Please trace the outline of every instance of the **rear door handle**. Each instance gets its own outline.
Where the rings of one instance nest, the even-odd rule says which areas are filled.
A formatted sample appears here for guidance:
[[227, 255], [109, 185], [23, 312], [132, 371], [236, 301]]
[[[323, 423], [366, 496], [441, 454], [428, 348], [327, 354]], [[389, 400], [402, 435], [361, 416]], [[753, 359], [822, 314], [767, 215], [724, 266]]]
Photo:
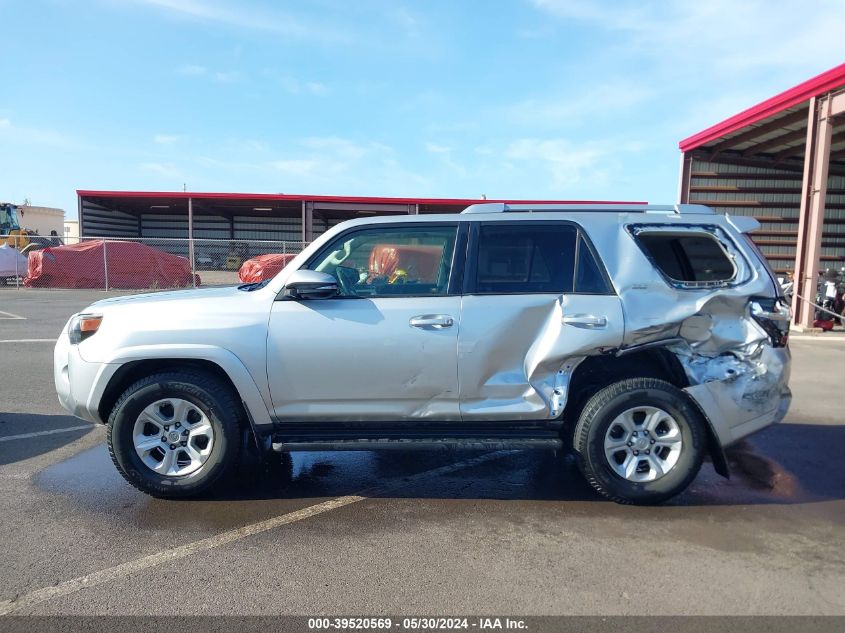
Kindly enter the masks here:
[[431, 314], [412, 317], [409, 322], [409, 326], [424, 329], [443, 329], [451, 327], [455, 323], [452, 317], [448, 315]]
[[588, 314], [572, 314], [563, 316], [563, 323], [572, 326], [587, 329], [601, 329], [607, 327], [607, 317]]

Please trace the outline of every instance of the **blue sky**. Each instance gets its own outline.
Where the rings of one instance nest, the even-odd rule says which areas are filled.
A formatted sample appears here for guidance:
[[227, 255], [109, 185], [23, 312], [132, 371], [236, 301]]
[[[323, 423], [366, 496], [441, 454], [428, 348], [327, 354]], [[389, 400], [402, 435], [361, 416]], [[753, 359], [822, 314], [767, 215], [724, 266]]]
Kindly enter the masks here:
[[0, 200], [59, 206], [75, 217], [76, 189], [188, 190], [420, 196], [647, 200], [673, 203], [676, 195], [680, 139], [845, 60], [845, 1], [533, 0], [315, 0], [299, 2], [260, 0], [0, 0], [3, 47], [0, 57]]

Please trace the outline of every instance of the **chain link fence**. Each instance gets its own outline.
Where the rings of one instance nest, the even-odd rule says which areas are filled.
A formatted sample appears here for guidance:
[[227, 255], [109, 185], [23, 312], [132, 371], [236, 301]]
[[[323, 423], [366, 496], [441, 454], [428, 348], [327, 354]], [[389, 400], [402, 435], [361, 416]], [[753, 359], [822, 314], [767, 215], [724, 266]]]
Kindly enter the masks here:
[[71, 244], [55, 247], [33, 244], [20, 250], [7, 246], [0, 250], [0, 285], [24, 288], [79, 288], [113, 290], [149, 290], [233, 285], [244, 282], [239, 272], [251, 268], [251, 281], [255, 278], [255, 257], [278, 255], [282, 257], [270, 258], [277, 266], [258, 265], [257, 269], [271, 278], [278, 270], [280, 261], [284, 263], [304, 249], [307, 243], [294, 241], [196, 239], [178, 238], [144, 238], [80, 237]]

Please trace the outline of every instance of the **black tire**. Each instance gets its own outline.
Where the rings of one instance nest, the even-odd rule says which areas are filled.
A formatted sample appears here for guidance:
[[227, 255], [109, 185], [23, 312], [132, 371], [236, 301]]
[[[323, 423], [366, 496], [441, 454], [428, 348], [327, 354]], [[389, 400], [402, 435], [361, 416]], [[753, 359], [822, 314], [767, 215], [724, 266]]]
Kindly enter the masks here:
[[[595, 393], [584, 406], [574, 431], [573, 443], [579, 467], [589, 483], [600, 493], [609, 499], [623, 504], [652, 505], [662, 503], [686, 489], [700, 470], [707, 444], [706, 422], [686, 394], [666, 381], [650, 378], [631, 378], [611, 384]], [[638, 406], [652, 406], [662, 409], [672, 416], [680, 429], [682, 441], [680, 456], [672, 469], [654, 481], [640, 482], [630, 481], [615, 472], [604, 452], [605, 436], [612, 422], [620, 413]]]
[[[119, 397], [108, 418], [107, 445], [113, 462], [124, 478], [137, 489], [158, 498], [183, 498], [198, 495], [210, 489], [238, 461], [242, 442], [242, 431], [239, 422], [243, 414], [230, 386], [211, 375], [199, 372], [168, 371], [146, 377], [133, 384]], [[176, 397], [186, 400], [198, 408], [208, 419], [214, 431], [214, 442], [209, 456], [199, 469], [185, 476], [164, 476], [147, 467], [135, 451], [132, 437], [134, 424], [143, 409], [157, 400]]]

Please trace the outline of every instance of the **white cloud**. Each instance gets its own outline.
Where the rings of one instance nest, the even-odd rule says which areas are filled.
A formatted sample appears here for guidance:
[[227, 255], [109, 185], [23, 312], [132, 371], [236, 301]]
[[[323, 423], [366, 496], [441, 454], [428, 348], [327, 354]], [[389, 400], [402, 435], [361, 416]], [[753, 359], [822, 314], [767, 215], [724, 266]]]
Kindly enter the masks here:
[[238, 80], [241, 76], [238, 71], [224, 71], [214, 70], [202, 65], [189, 63], [178, 67], [175, 72], [180, 75], [196, 77], [205, 77], [221, 83], [230, 83]]
[[219, 71], [214, 73], [214, 79], [219, 82], [224, 83], [230, 83], [236, 81], [240, 78], [240, 73], [236, 71]]
[[179, 169], [175, 165], [155, 162], [147, 162], [139, 165], [139, 168], [144, 171], [148, 171], [167, 178], [181, 178], [182, 175]]
[[297, 176], [313, 175], [321, 168], [326, 166], [316, 159], [288, 159], [273, 161], [271, 164], [273, 168], [284, 173]]
[[379, 156], [383, 157], [392, 154], [393, 150], [388, 146], [374, 142], [361, 143], [340, 137], [328, 136], [326, 137], [309, 137], [300, 141], [300, 145], [323, 156], [329, 156], [341, 161], [358, 161], [367, 156]]
[[156, 144], [165, 145], [169, 145], [175, 143], [181, 139], [181, 135], [157, 134], [152, 138]]
[[327, 94], [328, 90], [327, 86], [324, 84], [319, 82], [315, 82], [306, 82], [305, 86], [308, 92], [316, 95], [320, 95]]
[[48, 129], [13, 124], [9, 118], [0, 118], [0, 132], [11, 145], [21, 147], [31, 145], [38, 145], [66, 149], [79, 149], [83, 147], [83, 143], [68, 135]]
[[437, 156], [440, 162], [453, 174], [463, 178], [467, 176], [468, 172], [467, 168], [461, 163], [456, 160], [453, 155], [453, 148], [446, 145], [430, 142], [425, 142], [424, 146], [427, 152]]
[[135, 0], [137, 4], [144, 5], [161, 11], [166, 14], [183, 19], [220, 24], [227, 26], [271, 33], [303, 39], [340, 42], [349, 39], [345, 33], [320, 25], [309, 24], [290, 15], [272, 11], [263, 11], [248, 7], [241, 3], [224, 2], [220, 0]]
[[192, 64], [185, 64], [177, 68], [176, 72], [179, 74], [191, 76], [199, 76], [208, 74], [208, 69], [202, 65]]
[[548, 93], [542, 96], [525, 99], [506, 108], [506, 112], [514, 122], [535, 125], [560, 127], [568, 125], [579, 126], [583, 124], [584, 119], [593, 119], [610, 114], [617, 114], [649, 100], [654, 95], [652, 90], [636, 83], [624, 80], [606, 82], [584, 88], [579, 87], [570, 94]]
[[279, 79], [279, 82], [285, 91], [291, 94], [308, 94], [320, 96], [328, 94], [330, 91], [327, 85], [318, 81], [302, 81], [294, 77], [286, 76]]
[[301, 138], [288, 154], [270, 162], [270, 168], [291, 178], [292, 186], [284, 181], [278, 183], [281, 190], [316, 190], [328, 192], [373, 194], [391, 192], [396, 195], [402, 194], [411, 195], [429, 187], [428, 180], [416, 172], [406, 169], [400, 164], [392, 147], [375, 141], [360, 141], [336, 136]]
[[[840, 0], [817, 0], [810, 6], [800, 0], [742, 0], [708, 0], [702, 3], [689, 0], [620, 0], [611, 3], [600, 0], [529, 0], [543, 15], [544, 24], [572, 29], [590, 29], [598, 43], [597, 54], [602, 56], [595, 68], [614, 67], [627, 70], [627, 81], [634, 86], [645, 86], [653, 93], [642, 99], [663, 113], [650, 117], [660, 124], [649, 132], [653, 138], [663, 137], [669, 144], [744, 109], [826, 69], [842, 63], [842, 27], [845, 22], [845, 3]], [[565, 118], [569, 105], [544, 107], [541, 101], [527, 101], [514, 108], [513, 113], [527, 122], [534, 116], [552, 121]], [[627, 106], [630, 93], [626, 91], [594, 103], [596, 108]], [[632, 111], [641, 123], [650, 119], [642, 106]], [[673, 111], [666, 108], [671, 102], [679, 105]]]
[[841, 26], [845, 21], [845, 3], [837, 0], [821, 0], [811, 8], [797, 0], [774, 2], [767, 0], [709, 0], [703, 3], [684, 0], [623, 0], [611, 3], [598, 0], [530, 0], [535, 7], [564, 21], [590, 22], [601, 28], [626, 34], [626, 39], [618, 44], [632, 52], [651, 57], [665, 65], [684, 66], [686, 71], [706, 72], [710, 69], [734, 72], [755, 68], [804, 67], [816, 68], [820, 64], [836, 64], [842, 57]]
[[559, 191], [581, 184], [589, 184], [593, 186], [603, 186], [607, 184], [610, 172], [621, 168], [619, 158], [620, 153], [635, 152], [640, 149], [636, 144], [626, 143], [613, 143], [609, 141], [578, 143], [562, 138], [546, 139], [530, 138], [523, 138], [512, 141], [502, 152], [503, 157], [509, 160], [514, 169], [543, 169], [551, 178], [550, 189]]
[[430, 153], [437, 154], [447, 154], [453, 151], [451, 147], [430, 142], [426, 142], [424, 145], [426, 150]]

